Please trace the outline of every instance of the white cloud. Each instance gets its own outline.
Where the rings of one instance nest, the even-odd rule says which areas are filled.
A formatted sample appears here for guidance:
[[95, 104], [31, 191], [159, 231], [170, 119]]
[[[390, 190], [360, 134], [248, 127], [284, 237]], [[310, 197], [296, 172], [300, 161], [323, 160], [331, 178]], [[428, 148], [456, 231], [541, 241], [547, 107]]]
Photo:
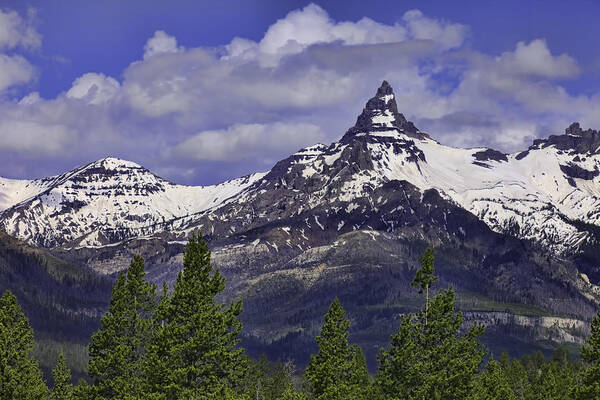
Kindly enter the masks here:
[[18, 104], [21, 105], [32, 105], [37, 103], [41, 101], [42, 100], [40, 96], [39, 92], [31, 92], [25, 96], [20, 100]]
[[404, 14], [403, 19], [406, 23], [409, 36], [414, 39], [431, 40], [442, 45], [443, 48], [450, 49], [460, 47], [463, 43], [468, 32], [467, 26], [461, 24], [438, 20], [427, 17], [419, 10], [410, 10]]
[[70, 141], [74, 139], [74, 133], [66, 126], [59, 124], [40, 124], [35, 121], [19, 120], [3, 120], [0, 124], [0, 149], [26, 153], [49, 155], [59, 155], [64, 151]]
[[41, 44], [41, 36], [36, 30], [33, 24], [35, 13], [34, 9], [30, 9], [25, 20], [16, 11], [4, 11], [0, 9], [0, 49], [11, 49], [19, 46], [31, 49], [38, 48]]
[[[467, 27], [427, 16], [417, 10], [407, 11], [398, 24], [384, 24], [365, 18], [355, 21], [335, 21], [320, 7], [312, 4], [273, 23], [260, 41], [236, 38], [222, 48], [181, 48], [175, 38], [159, 30], [145, 43], [143, 60], [136, 61], [123, 71], [121, 82], [99, 73], [84, 74], [73, 82], [72, 87], [54, 99], [42, 99], [35, 91], [18, 102], [0, 102], [0, 157], [16, 153], [44, 159], [63, 160], [71, 166], [110, 154], [130, 158], [187, 183], [207, 183], [270, 167], [274, 162], [307, 145], [340, 139], [384, 78], [395, 88], [399, 110], [439, 141], [453, 145], [493, 145], [504, 151], [525, 148], [535, 134], [559, 133], [572, 119], [599, 128], [600, 96], [573, 95], [561, 86], [559, 79], [576, 78], [579, 66], [568, 54], [552, 54], [544, 40], [517, 43], [510, 52], [487, 54], [471, 50], [465, 42]], [[36, 71], [23, 59], [21, 67], [0, 69], [0, 89], [33, 80]], [[65, 147], [64, 156], [57, 153], [59, 145]], [[26, 140], [16, 143], [21, 133]], [[542, 125], [556, 130], [541, 130]]]
[[34, 28], [33, 21], [35, 14], [34, 10], [30, 9], [25, 20], [16, 11], [5, 11], [0, 8], [0, 93], [11, 87], [31, 82], [35, 78], [36, 74], [35, 68], [21, 55], [12, 53], [6, 55], [6, 51], [14, 50], [19, 47], [30, 50], [37, 48], [41, 45], [41, 37]]
[[445, 49], [459, 47], [464, 40], [467, 30], [464, 25], [440, 21], [426, 17], [418, 10], [407, 12], [404, 16], [405, 25], [398, 23], [391, 25], [382, 24], [366, 17], [356, 22], [345, 21], [341, 22], [334, 22], [325, 10], [316, 4], [310, 4], [303, 9], [292, 11], [269, 27], [263, 38], [257, 43], [247, 39], [235, 38], [225, 47], [227, 52], [225, 58], [236, 58], [244, 60], [251, 60], [256, 59], [264, 66], [276, 66], [282, 58], [287, 55], [300, 53], [309, 46], [317, 44], [331, 43], [339, 41], [345, 45], [355, 45], [393, 43], [405, 41], [409, 39], [425, 39], [437, 42]]
[[236, 162], [258, 158], [265, 160], [270, 164], [278, 159], [273, 157], [283, 157], [308, 145], [318, 142], [325, 137], [319, 126], [303, 123], [277, 123], [269, 124], [234, 124], [226, 129], [205, 131], [195, 135], [178, 144], [169, 152], [171, 157], [182, 157], [189, 160], [198, 160]]
[[66, 96], [70, 98], [79, 99], [89, 104], [103, 104], [109, 101], [115, 97], [119, 91], [120, 83], [113, 78], [100, 73], [86, 73], [74, 81], [71, 88], [67, 91]]
[[27, 83], [34, 79], [35, 75], [36, 75], [34, 67], [23, 57], [19, 55], [8, 55], [0, 53], [0, 92], [1, 92], [10, 87], [15, 85]]
[[147, 59], [158, 54], [171, 53], [175, 53], [181, 50], [181, 48], [178, 48], [176, 38], [172, 36], [161, 30], [157, 30], [154, 34], [153, 37], [148, 40], [144, 47], [144, 53], [143, 58]]
[[545, 40], [541, 39], [537, 39], [528, 43], [522, 42], [518, 42], [514, 52], [506, 52], [496, 58], [497, 63], [502, 66], [506, 73], [535, 76], [549, 78], [571, 78], [576, 76], [579, 72], [579, 68], [575, 60], [565, 53], [558, 56], [553, 56], [548, 48]]

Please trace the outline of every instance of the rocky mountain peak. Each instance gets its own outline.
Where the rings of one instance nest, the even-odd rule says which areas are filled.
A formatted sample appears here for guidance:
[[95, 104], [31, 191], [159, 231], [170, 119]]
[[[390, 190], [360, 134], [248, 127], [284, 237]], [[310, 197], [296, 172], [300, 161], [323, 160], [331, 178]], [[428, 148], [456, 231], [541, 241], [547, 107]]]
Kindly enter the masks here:
[[381, 97], [390, 95], [394, 96], [393, 89], [389, 83], [385, 80], [384, 80], [381, 85], [377, 91], [376, 97]]
[[582, 136], [583, 132], [583, 130], [581, 127], [579, 122], [573, 122], [570, 126], [565, 129], [565, 134], [569, 135], [578, 136]]
[[549, 146], [553, 146], [560, 150], [570, 152], [576, 154], [597, 154], [600, 147], [600, 132], [592, 129], [583, 130], [578, 122], [575, 122], [565, 129], [565, 134], [561, 135], [552, 135], [545, 139], [538, 139], [534, 140], [533, 145], [528, 149], [531, 150], [537, 148], [544, 148]]
[[374, 132], [397, 131], [413, 137], [420, 137], [424, 136], [414, 125], [413, 123], [407, 120], [403, 114], [398, 111], [395, 95], [393, 89], [389, 83], [384, 80], [378, 89], [375, 96], [368, 100], [362, 112], [358, 117], [355, 125], [349, 129], [345, 136], [346, 140], [359, 134], [368, 134]]

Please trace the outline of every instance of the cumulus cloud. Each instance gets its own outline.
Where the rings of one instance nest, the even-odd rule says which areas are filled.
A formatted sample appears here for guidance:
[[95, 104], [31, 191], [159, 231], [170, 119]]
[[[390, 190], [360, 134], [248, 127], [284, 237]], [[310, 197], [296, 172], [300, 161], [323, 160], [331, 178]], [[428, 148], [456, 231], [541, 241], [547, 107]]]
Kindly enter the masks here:
[[467, 26], [461, 24], [438, 20], [427, 17], [419, 10], [410, 10], [404, 14], [403, 19], [405, 21], [410, 37], [414, 39], [431, 40], [439, 44], [446, 49], [450, 49], [459, 47], [463, 44], [468, 32]]
[[41, 44], [41, 35], [37, 32], [33, 23], [35, 15], [35, 11], [30, 9], [26, 18], [22, 18], [16, 11], [5, 11], [0, 8], [0, 50], [11, 49], [19, 46], [31, 49], [38, 48]]
[[46, 155], [58, 155], [64, 150], [68, 142], [73, 139], [75, 134], [67, 127], [61, 124], [41, 125], [34, 121], [20, 120], [3, 121], [0, 125], [0, 149], [7, 150], [23, 153], [30, 153]]
[[219, 161], [236, 162], [250, 160], [258, 157], [270, 163], [277, 160], [278, 156], [283, 157], [303, 147], [323, 140], [325, 136], [319, 127], [313, 124], [303, 123], [294, 124], [277, 122], [270, 124], [235, 124], [223, 130], [210, 130], [199, 133], [178, 144], [169, 152], [169, 156], [199, 161]]
[[331, 43], [339, 41], [345, 45], [375, 44], [399, 42], [409, 39], [425, 39], [434, 41], [448, 49], [460, 46], [464, 40], [467, 30], [464, 25], [441, 21], [425, 17], [419, 10], [413, 10], [405, 13], [403, 20], [404, 24], [385, 25], [366, 17], [356, 22], [345, 21], [341, 22], [333, 21], [325, 10], [319, 6], [311, 3], [303, 9], [292, 11], [269, 27], [263, 38], [258, 43], [244, 38], [234, 38], [231, 43], [225, 46], [227, 51], [226, 58], [240, 58], [244, 60], [258, 59], [262, 66], [275, 66], [286, 55], [300, 53], [309, 46], [316, 44]]
[[13, 86], [31, 82], [36, 77], [35, 68], [22, 55], [5, 52], [17, 49], [31, 50], [38, 48], [41, 44], [41, 37], [35, 29], [33, 22], [35, 15], [34, 9], [30, 9], [26, 18], [22, 18], [16, 11], [5, 11], [0, 8], [0, 93]]
[[35, 69], [25, 58], [19, 55], [14, 55], [10, 56], [5, 54], [0, 54], [0, 92], [12, 86], [29, 82], [35, 77]]
[[553, 56], [550, 51], [545, 40], [541, 39], [536, 39], [529, 43], [521, 42], [517, 43], [515, 51], [511, 52], [506, 52], [496, 58], [497, 63], [503, 68], [506, 73], [511, 73], [521, 75], [537, 76], [547, 78], [571, 78], [576, 76], [579, 72], [579, 68], [575, 60], [565, 53], [558, 56]]
[[[157, 30], [144, 47], [143, 59], [129, 64], [118, 80], [100, 73], [85, 73], [55, 99], [43, 99], [34, 91], [17, 102], [0, 103], [0, 158], [12, 157], [10, 165], [28, 164], [22, 175], [45, 166], [64, 169], [110, 154], [137, 161], [179, 183], [210, 183], [270, 167], [274, 162], [309, 144], [339, 140], [384, 78], [393, 85], [400, 111], [440, 142], [458, 146], [493, 146], [505, 151], [516, 151], [528, 146], [534, 136], [560, 132], [572, 120], [581, 120], [584, 126], [600, 127], [600, 96], [573, 95], [559, 84], [563, 79], [577, 79], [580, 67], [568, 54], [554, 54], [544, 39], [516, 43], [513, 48], [498, 54], [487, 54], [470, 49], [466, 40], [470, 30], [463, 25], [427, 16], [418, 10], [408, 10], [396, 24], [384, 24], [365, 17], [356, 21], [335, 21], [318, 5], [311, 4], [274, 22], [259, 41], [237, 38], [220, 48], [178, 46], [176, 38]], [[3, 81], [4, 70], [0, 67], [0, 90], [35, 78], [35, 70], [25, 62]], [[29, 165], [26, 157], [37, 159]]]
[[178, 48], [176, 38], [172, 36], [161, 30], [157, 30], [153, 36], [147, 42], [144, 47], [144, 53], [143, 58], [147, 59], [158, 54], [171, 53], [176, 53], [182, 49]]
[[113, 78], [100, 73], [86, 73], [74, 81], [71, 88], [67, 91], [66, 96], [70, 98], [79, 99], [84, 101], [89, 104], [94, 104], [96, 105], [105, 103], [111, 100], [118, 93], [120, 86], [119, 82]]

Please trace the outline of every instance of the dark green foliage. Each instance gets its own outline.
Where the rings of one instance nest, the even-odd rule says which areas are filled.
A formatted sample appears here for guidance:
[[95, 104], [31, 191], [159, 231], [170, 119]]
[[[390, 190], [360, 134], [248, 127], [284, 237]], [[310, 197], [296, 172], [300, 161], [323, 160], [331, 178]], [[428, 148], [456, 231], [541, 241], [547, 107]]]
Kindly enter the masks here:
[[482, 399], [491, 400], [518, 400], [512, 389], [505, 371], [500, 363], [492, 359], [488, 364], [484, 372], [479, 375], [475, 381], [471, 392], [468, 398], [470, 400], [478, 400]]
[[505, 352], [499, 362], [491, 360], [487, 367], [476, 379], [470, 399], [508, 399], [531, 400], [569, 400], [573, 398], [570, 393], [573, 387], [577, 385], [576, 380], [579, 364], [572, 361], [568, 352], [564, 349], [558, 349], [548, 362], [540, 352], [535, 352], [525, 357], [520, 361], [515, 359], [511, 361]]
[[238, 317], [242, 310], [241, 302], [235, 302], [227, 306], [216, 301], [215, 297], [225, 289], [225, 281], [218, 270], [214, 271], [210, 262], [210, 252], [206, 243], [200, 235], [192, 235], [184, 254], [184, 268], [179, 274], [171, 297], [164, 293], [158, 308], [155, 319], [159, 326], [152, 339], [146, 369], [151, 399], [221, 398], [226, 395], [231, 396], [231, 392], [242, 380], [247, 368], [243, 350], [236, 347], [241, 327]]
[[353, 377], [351, 381], [357, 393], [357, 398], [366, 400], [373, 398], [374, 392], [373, 384], [371, 375], [369, 373], [365, 357], [361, 347], [355, 346], [353, 365]]
[[85, 380], [81, 379], [75, 387], [74, 386], [73, 393], [73, 398], [76, 400], [88, 400], [93, 398], [92, 395], [92, 389]]
[[419, 257], [419, 261], [421, 265], [421, 267], [417, 272], [411, 284], [413, 286], [419, 288], [419, 294], [422, 294], [431, 287], [434, 282], [438, 279], [434, 274], [434, 250], [431, 248], [427, 248], [423, 254]]
[[42, 375], [37, 363], [31, 355], [34, 347], [33, 332], [15, 297], [10, 291], [5, 291], [0, 300], [0, 399], [21, 400], [28, 400], [47, 399], [49, 394], [46, 386], [42, 379]]
[[108, 277], [100, 276], [89, 269], [58, 258], [41, 249], [35, 248], [0, 231], [0, 294], [9, 289], [17, 298], [35, 333], [36, 345], [34, 352], [47, 381], [52, 381], [51, 372], [60, 348], [64, 348], [66, 357], [76, 377], [82, 377], [87, 363], [87, 356], [81, 357], [75, 362], [71, 349], [72, 344], [86, 347], [90, 337], [98, 328], [101, 315], [108, 305], [112, 283]]
[[101, 320], [101, 329], [93, 335], [90, 347], [89, 375], [94, 379], [93, 390], [97, 398], [121, 398], [126, 395], [132, 398], [142, 398], [144, 382], [143, 375], [145, 359], [145, 349], [148, 347], [153, 329], [151, 318], [156, 307], [156, 287], [145, 280], [144, 263], [141, 257], [135, 256], [126, 274], [121, 272], [114, 287], [108, 311]]
[[294, 389], [294, 378], [295, 368], [292, 362], [283, 363], [279, 360], [274, 363], [269, 362], [265, 354], [257, 360], [248, 359], [248, 369], [243, 386], [243, 391], [250, 399], [273, 400], [281, 398], [286, 392], [291, 393], [296, 393]]
[[575, 387], [573, 391], [573, 398], [577, 400], [590, 399], [600, 399], [600, 312], [591, 323], [591, 335], [586, 343], [583, 347], [581, 353], [581, 357], [586, 364], [587, 362], [587, 368], [581, 374], [581, 383]]
[[73, 386], [71, 383], [71, 372], [66, 363], [64, 354], [61, 350], [55, 367], [53, 370], [54, 388], [52, 389], [51, 398], [53, 400], [73, 400]]
[[365, 376], [366, 366], [362, 353], [355, 347], [348, 344], [348, 331], [350, 323], [337, 297], [332, 303], [325, 317], [325, 321], [321, 329], [321, 334], [315, 338], [319, 348], [317, 355], [312, 356], [306, 369], [305, 374], [313, 395], [317, 399], [329, 400], [340, 399], [360, 399], [366, 393], [365, 389], [369, 382]]
[[528, 378], [528, 374], [520, 361], [516, 359], [511, 361], [507, 359], [504, 363], [502, 358], [500, 361], [505, 373], [509, 386], [511, 387], [516, 398], [521, 400], [534, 398], [533, 388]]
[[[463, 321], [462, 314], [455, 312], [455, 294], [453, 289], [439, 291], [432, 299], [429, 306], [415, 314], [409, 314], [402, 317], [399, 330], [392, 338], [390, 349], [381, 351], [376, 382], [379, 395], [383, 398], [422, 399], [465, 399], [470, 392], [473, 380], [483, 359], [485, 353], [478, 339], [483, 332], [483, 326], [473, 324], [464, 335], [459, 334]], [[433, 253], [429, 248], [421, 258], [422, 268], [415, 279], [420, 288], [426, 289], [436, 279], [433, 275]]]
[[429, 307], [429, 290], [432, 285], [438, 278], [434, 274], [434, 252], [432, 248], [427, 248], [423, 254], [419, 257], [419, 261], [422, 267], [417, 272], [411, 284], [413, 286], [419, 289], [419, 294], [425, 293], [425, 298], [426, 302], [425, 307], [425, 322], [427, 322], [427, 315]]
[[[247, 400], [333, 400], [402, 399], [535, 400], [600, 399], [600, 314], [592, 324], [592, 335], [581, 352], [585, 365], [572, 359], [567, 349], [558, 349], [548, 361], [541, 352], [535, 352], [519, 361], [503, 353], [498, 361], [492, 360], [480, 371], [485, 352], [479, 340], [484, 328], [478, 325], [464, 328], [462, 315], [456, 312], [454, 289], [440, 290], [430, 298], [429, 290], [435, 281], [433, 249], [427, 249], [420, 258], [421, 266], [412, 283], [425, 298], [425, 306], [420, 311], [402, 316], [398, 332], [392, 336], [390, 349], [381, 351], [376, 381], [372, 382], [362, 349], [348, 342], [350, 322], [337, 298], [330, 306], [317, 341], [318, 352], [311, 357], [301, 385], [293, 363], [269, 362], [265, 355], [256, 361], [247, 358], [237, 344], [240, 331], [241, 301], [224, 306], [215, 299], [225, 289], [225, 279], [211, 267], [209, 249], [200, 236], [193, 235], [184, 254], [184, 268], [179, 274], [172, 294], [164, 284], [162, 296], [158, 299], [155, 286], [146, 281], [143, 260], [136, 256], [127, 271], [118, 276], [108, 311], [102, 319], [102, 328], [91, 338], [89, 372], [94, 381], [90, 387], [84, 380], [74, 387], [71, 383], [71, 372], [61, 351], [53, 371], [54, 387], [50, 394], [43, 381], [38, 367], [32, 357], [33, 333], [14, 296], [7, 291], [0, 300], [0, 399], [78, 399], [176, 400], [201, 399]], [[45, 359], [56, 358], [57, 344], [43, 342], [41, 354]], [[80, 361], [87, 356], [74, 345], [66, 356]]]
[[[68, 341], [57, 341], [42, 337], [38, 337], [36, 333], [34, 356], [40, 364], [43, 373], [48, 375], [47, 381], [49, 386], [53, 382], [52, 375], [52, 370], [55, 366], [60, 353], [63, 353], [71, 371], [72, 377], [72, 381], [76, 382], [80, 379], [87, 377], [87, 367], [89, 360], [89, 347], [87, 341], [85, 344]], [[44, 366], [51, 366], [46, 372]]]
[[306, 394], [299, 392], [295, 391], [292, 387], [288, 387], [282, 395], [275, 400], [308, 400], [308, 398]]

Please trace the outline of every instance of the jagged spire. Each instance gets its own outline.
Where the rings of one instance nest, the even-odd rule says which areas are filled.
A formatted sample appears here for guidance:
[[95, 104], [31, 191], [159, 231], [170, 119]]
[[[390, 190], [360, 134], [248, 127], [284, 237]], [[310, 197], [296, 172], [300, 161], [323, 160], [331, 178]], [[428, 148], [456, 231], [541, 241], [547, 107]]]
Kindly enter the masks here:
[[410, 136], [420, 136], [422, 135], [412, 122], [408, 121], [403, 114], [398, 112], [395, 96], [392, 87], [388, 82], [384, 80], [378, 89], [375, 96], [368, 101], [361, 114], [360, 114], [354, 127], [350, 128], [346, 135], [355, 135], [360, 133], [364, 133], [393, 130], [395, 129]]

